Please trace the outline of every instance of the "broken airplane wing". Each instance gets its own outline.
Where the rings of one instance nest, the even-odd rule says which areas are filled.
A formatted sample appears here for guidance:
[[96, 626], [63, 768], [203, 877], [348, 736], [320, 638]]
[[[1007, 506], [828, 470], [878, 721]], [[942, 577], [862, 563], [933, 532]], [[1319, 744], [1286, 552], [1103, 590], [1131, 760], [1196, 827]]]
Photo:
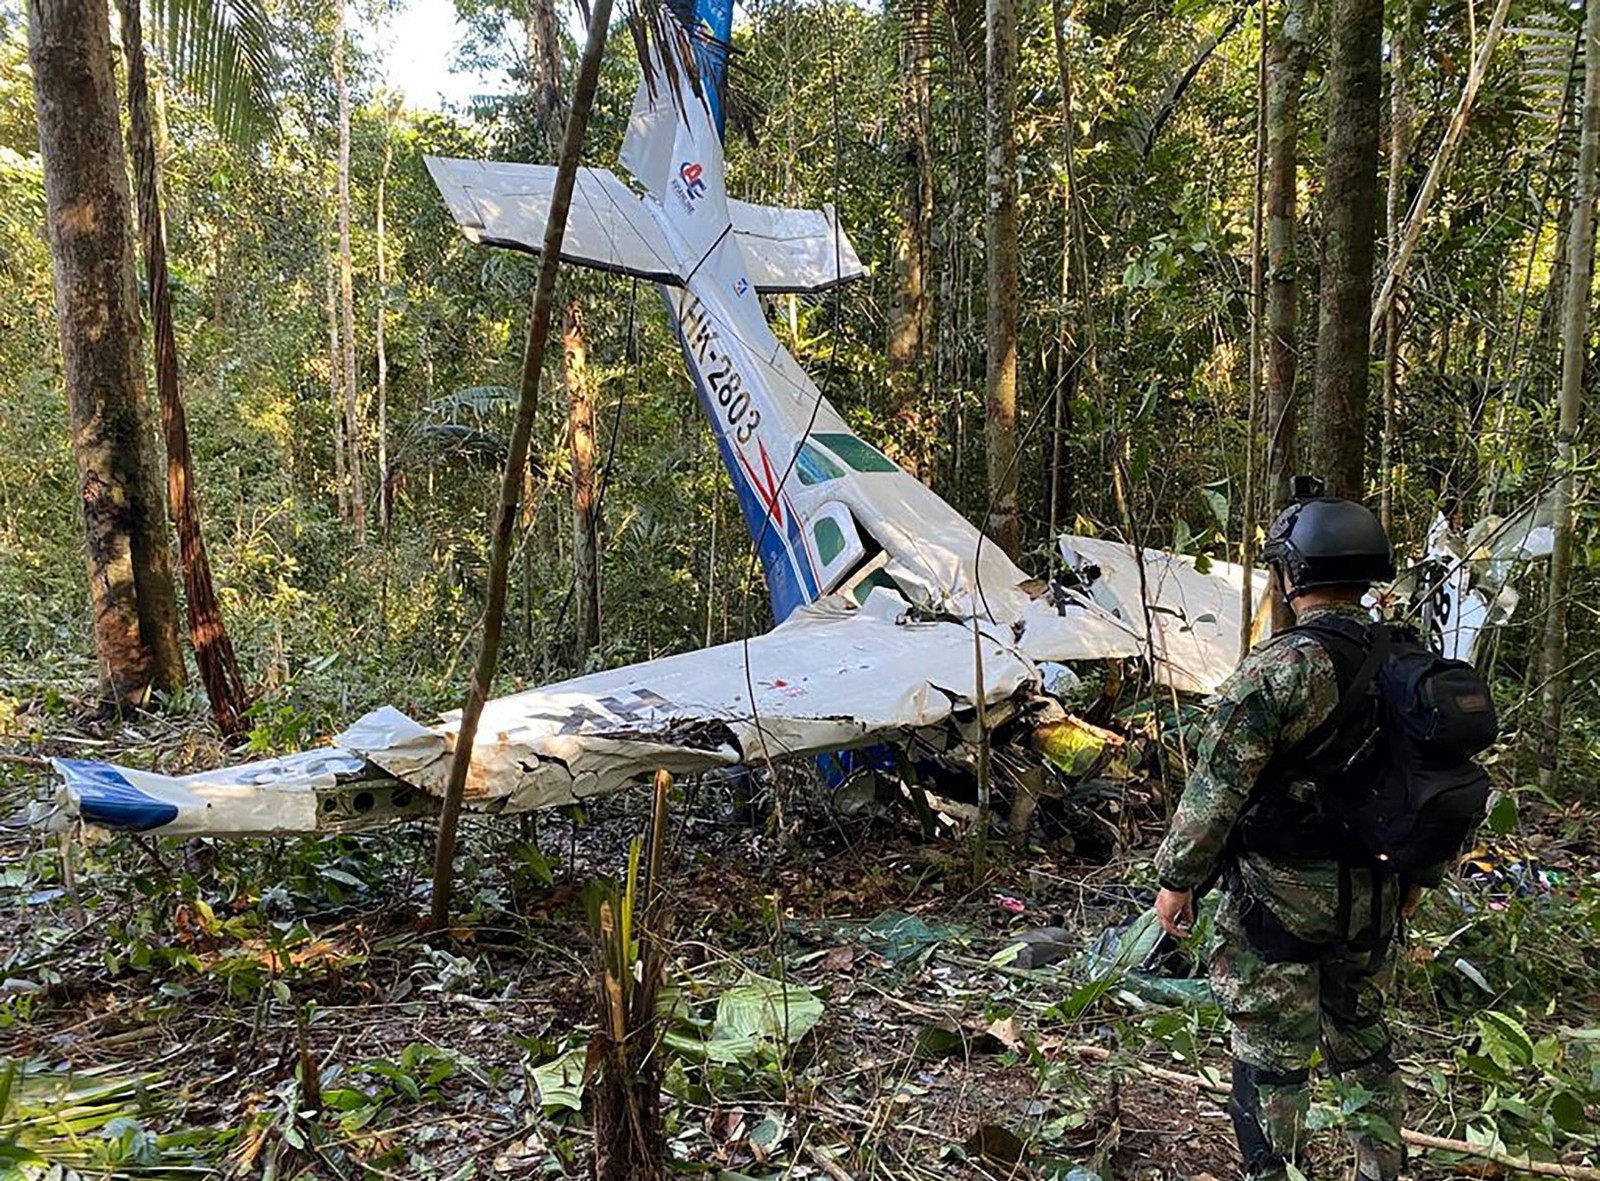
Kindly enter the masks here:
[[[902, 602], [878, 591], [861, 610], [832, 598], [813, 605], [765, 636], [597, 673], [488, 702], [480, 727], [468, 786], [467, 805], [475, 810], [516, 812], [558, 806], [620, 789], [663, 768], [680, 774], [871, 744], [944, 724], [958, 711], [971, 712], [979, 695], [991, 706], [1036, 683], [1037, 671], [1008, 641], [984, 635], [982, 688], [976, 683], [972, 630], [960, 623], [907, 621]], [[360, 718], [326, 749], [180, 777], [79, 760], [55, 760], [62, 782], [52, 812], [58, 825], [78, 820], [102, 827], [185, 835], [243, 836], [333, 831], [426, 813], [444, 790], [455, 732], [454, 714], [435, 727], [424, 727], [390, 706]]]

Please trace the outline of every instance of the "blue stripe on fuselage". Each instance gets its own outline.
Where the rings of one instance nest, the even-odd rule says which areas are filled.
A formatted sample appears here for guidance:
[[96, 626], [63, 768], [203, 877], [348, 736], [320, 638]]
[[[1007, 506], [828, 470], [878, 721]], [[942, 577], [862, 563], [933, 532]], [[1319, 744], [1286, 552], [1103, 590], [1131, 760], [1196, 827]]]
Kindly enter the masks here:
[[78, 796], [80, 816], [86, 822], [107, 828], [142, 831], [160, 828], [178, 818], [179, 810], [175, 805], [158, 799], [135, 787], [114, 767], [103, 763], [72, 759], [58, 759], [55, 764]]
[[[779, 492], [779, 501], [785, 521], [781, 527], [769, 519], [768, 507], [747, 475], [732, 442], [722, 428], [717, 408], [676, 313], [670, 293], [662, 290], [670, 322], [678, 338], [698, 400], [714, 434], [721, 459], [732, 481], [748, 530], [757, 545], [771, 599], [775, 622], [782, 622], [796, 609], [818, 598], [818, 581], [809, 561], [799, 520], [790, 501]], [[781, 478], [789, 466], [785, 457], [779, 457], [783, 464], [773, 475]]]

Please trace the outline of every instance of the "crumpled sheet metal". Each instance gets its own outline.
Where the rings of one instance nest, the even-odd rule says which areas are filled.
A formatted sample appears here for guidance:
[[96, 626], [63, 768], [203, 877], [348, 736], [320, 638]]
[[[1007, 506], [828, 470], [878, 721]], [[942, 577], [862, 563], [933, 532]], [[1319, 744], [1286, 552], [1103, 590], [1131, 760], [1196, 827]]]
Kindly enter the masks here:
[[[1238, 664], [1243, 568], [1235, 564], [1212, 560], [1208, 573], [1199, 572], [1192, 557], [1147, 548], [1143, 551], [1144, 585], [1133, 547], [1120, 542], [1066, 535], [1058, 539], [1063, 558], [1080, 572], [1098, 566], [1100, 574], [1084, 591], [1069, 592], [1116, 621], [1137, 641], [1140, 653], [1152, 656], [1157, 678], [1179, 691], [1207, 694], [1214, 692]], [[1267, 572], [1257, 569], [1253, 572], [1253, 602], [1260, 606], [1268, 590]]]
[[79, 820], [99, 827], [138, 831], [159, 831], [163, 835], [265, 835], [316, 832], [319, 806], [315, 791], [334, 787], [340, 778], [359, 774], [365, 765], [357, 755], [335, 748], [325, 748], [177, 777], [86, 760], [52, 759], [52, 765], [61, 777], [55, 800], [57, 807], [47, 826], [62, 827]]
[[[466, 794], [475, 807], [514, 811], [554, 806], [620, 789], [660, 767], [680, 773], [859, 746], [943, 721], [958, 707], [971, 708], [977, 696], [972, 632], [961, 624], [896, 622], [879, 610], [848, 611], [825, 599], [764, 636], [587, 676], [489, 702], [482, 717]], [[407, 783], [441, 795], [447, 781], [458, 715], [450, 714], [436, 730], [421, 726], [390, 708], [367, 715], [336, 740]], [[1009, 646], [985, 635], [983, 646], [983, 693], [987, 702], [1002, 701], [1038, 677], [1032, 664]]]
[[1547, 502], [1540, 502], [1507, 519], [1491, 516], [1479, 521], [1463, 537], [1437, 512], [1427, 538], [1427, 565], [1405, 576], [1421, 582], [1410, 589], [1423, 593], [1422, 621], [1439, 651], [1446, 657], [1475, 663], [1487, 628], [1508, 623], [1521, 599], [1519, 593], [1508, 583], [1516, 564], [1549, 557], [1554, 541]]

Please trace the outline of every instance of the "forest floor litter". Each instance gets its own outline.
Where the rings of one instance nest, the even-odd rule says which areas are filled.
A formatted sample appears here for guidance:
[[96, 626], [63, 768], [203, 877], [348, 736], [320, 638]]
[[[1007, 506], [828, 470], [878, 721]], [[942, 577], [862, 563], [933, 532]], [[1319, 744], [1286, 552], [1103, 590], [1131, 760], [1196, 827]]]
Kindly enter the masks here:
[[[157, 843], [126, 835], [87, 845], [4, 831], [0, 967], [0, 1151], [30, 1153], [88, 1176], [189, 1176], [481, 1178], [585, 1175], [589, 1153], [581, 1093], [596, 990], [582, 895], [591, 876], [622, 872], [628, 841], [648, 823], [647, 792], [597, 800], [583, 815], [471, 821], [462, 855], [459, 923], [445, 934], [425, 933], [431, 826], [416, 821], [377, 833], [299, 841]], [[1117, 820], [1134, 851], [1097, 866], [1043, 848], [994, 855], [982, 885], [970, 888], [971, 842], [923, 839], [911, 810], [866, 818], [838, 816], [822, 792], [789, 775], [750, 815], [716, 778], [679, 785], [669, 849], [666, 1112], [673, 1170], [719, 1178], [1233, 1177], [1238, 1162], [1218, 1087], [1227, 1080], [1226, 1042], [1192, 964], [1157, 944], [1143, 914], [1152, 893], [1147, 857], [1163, 821], [1154, 795]], [[1534, 1105], [1533, 1076], [1547, 1080], [1545, 1158], [1581, 1177], [1596, 1161], [1590, 1070], [1599, 1074], [1600, 870], [1553, 811], [1531, 835], [1501, 837], [1471, 860], [1406, 950], [1400, 1029], [1413, 1126], [1509, 1156], [1527, 1145], [1484, 1143], [1492, 1068], [1508, 1073], [1497, 1102]], [[216, 755], [179, 724], [142, 718], [117, 730], [40, 717], [0, 770], [6, 812], [39, 787], [38, 756], [91, 745], [155, 765]], [[1449, 920], [1587, 906], [1588, 943], [1507, 947], [1529, 972], [1551, 957], [1548, 1012], [1514, 1006], [1517, 983]], [[1413, 1160], [1414, 1177], [1516, 1173], [1489, 1160], [1431, 1151]], [[1323, 1083], [1313, 1121], [1329, 1127], [1359, 1116], [1360, 1099]], [[1318, 1137], [1318, 1172], [1333, 1176], [1348, 1164], [1340, 1135]]]

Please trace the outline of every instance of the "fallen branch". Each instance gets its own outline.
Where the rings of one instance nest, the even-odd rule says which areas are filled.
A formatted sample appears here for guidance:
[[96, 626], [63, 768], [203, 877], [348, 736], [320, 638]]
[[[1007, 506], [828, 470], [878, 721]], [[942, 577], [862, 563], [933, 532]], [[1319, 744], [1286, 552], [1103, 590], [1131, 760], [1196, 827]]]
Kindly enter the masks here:
[[[1533, 1160], [1525, 1155], [1518, 1156], [1488, 1146], [1471, 1144], [1466, 1141], [1430, 1135], [1407, 1128], [1401, 1131], [1403, 1142], [1415, 1148], [1450, 1152], [1482, 1159], [1511, 1170], [1541, 1176], [1564, 1178], [1570, 1181], [1600, 1181], [1600, 1168]], [[1221, 1095], [1229, 1094], [1230, 1088], [1221, 1082], [1198, 1075], [1179, 1072], [1136, 1061], [1132, 1064], [1146, 1076], [1189, 1088]], [[1105, 1063], [1112, 1053], [1103, 1047], [1090, 1045], [1069, 1046], [1070, 1052], [1082, 1059]]]
[[1369, 328], [1369, 337], [1376, 340], [1400, 283], [1404, 280], [1412, 256], [1417, 246], [1433, 199], [1467, 128], [1468, 118], [1479, 87], [1486, 76], [1502, 34], [1509, 9], [1509, 0], [1499, 0], [1452, 115], [1445, 135], [1438, 146], [1402, 229], [1394, 255], [1388, 262], [1387, 273], [1374, 300]]
[[834, 1160], [829, 1156], [815, 1148], [808, 1143], [805, 1147], [805, 1153], [809, 1160], [835, 1181], [854, 1181], [853, 1177]]

